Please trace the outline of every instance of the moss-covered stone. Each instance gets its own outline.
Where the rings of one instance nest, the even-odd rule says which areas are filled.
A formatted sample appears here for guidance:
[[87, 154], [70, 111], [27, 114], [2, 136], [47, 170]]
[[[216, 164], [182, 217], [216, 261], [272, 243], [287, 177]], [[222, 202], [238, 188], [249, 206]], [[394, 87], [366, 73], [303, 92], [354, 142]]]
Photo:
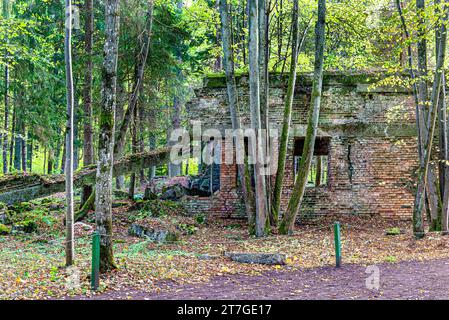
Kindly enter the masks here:
[[399, 235], [401, 234], [401, 230], [399, 228], [395, 227], [391, 228], [390, 228], [385, 231], [386, 235]]
[[25, 220], [17, 223], [12, 227], [12, 231], [15, 232], [33, 233], [38, 231], [38, 226], [36, 222], [31, 220]]
[[16, 212], [17, 213], [22, 213], [27, 211], [31, 211], [35, 206], [30, 202], [20, 202], [22, 203], [18, 203], [12, 206], [12, 210]]
[[0, 235], [8, 235], [11, 231], [9, 227], [5, 225], [0, 223]]

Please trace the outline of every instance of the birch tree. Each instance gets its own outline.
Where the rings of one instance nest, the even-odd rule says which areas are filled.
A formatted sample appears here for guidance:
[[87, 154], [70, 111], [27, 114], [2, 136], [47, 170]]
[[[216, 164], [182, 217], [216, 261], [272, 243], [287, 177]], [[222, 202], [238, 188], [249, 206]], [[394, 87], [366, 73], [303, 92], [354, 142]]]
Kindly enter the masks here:
[[115, 109], [116, 105], [117, 75], [118, 44], [119, 40], [119, 0], [107, 0], [105, 4], [105, 31], [104, 60], [102, 68], [102, 99], [100, 108], [98, 154], [98, 163], [96, 177], [96, 192], [95, 209], [96, 225], [100, 235], [100, 271], [103, 272], [116, 268], [113, 255], [112, 228], [112, 175], [114, 151]]
[[72, 22], [72, 5], [71, 0], [66, 0], [65, 5], [66, 12], [65, 17], [65, 43], [64, 47], [65, 55], [66, 77], [67, 105], [67, 118], [68, 116], [66, 131], [66, 160], [65, 164], [66, 190], [66, 199], [67, 203], [66, 214], [66, 266], [72, 265], [74, 261], [74, 231], [73, 222], [74, 218], [73, 185], [73, 144], [74, 134], [73, 129], [74, 119], [74, 99], [73, 84], [72, 61], [71, 44]]
[[317, 132], [321, 101], [324, 56], [326, 4], [325, 0], [318, 0], [318, 17], [315, 29], [315, 54], [314, 71], [312, 88], [310, 109], [309, 109], [306, 135], [298, 173], [287, 209], [279, 227], [279, 232], [282, 234], [293, 233], [294, 223], [302, 201], [306, 186], [313, 155], [316, 135]]

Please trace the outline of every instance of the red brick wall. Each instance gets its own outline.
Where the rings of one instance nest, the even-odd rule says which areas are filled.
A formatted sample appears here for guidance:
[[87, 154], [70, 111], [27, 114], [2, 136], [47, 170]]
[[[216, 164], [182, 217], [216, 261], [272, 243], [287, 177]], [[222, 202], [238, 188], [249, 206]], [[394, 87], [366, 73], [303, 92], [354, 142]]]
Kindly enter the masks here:
[[[394, 218], [411, 218], [413, 202], [413, 176], [417, 166], [417, 156], [414, 121], [413, 97], [408, 91], [379, 90], [372, 92], [356, 83], [339, 83], [337, 78], [328, 81], [324, 88], [320, 116], [319, 135], [330, 136], [329, 169], [328, 185], [315, 188], [307, 188], [300, 213], [331, 214], [368, 214]], [[227, 107], [225, 86], [217, 86], [212, 88], [207, 87], [197, 93], [197, 97], [189, 105], [189, 116], [203, 120], [202, 129], [212, 128], [223, 130], [231, 127]], [[285, 210], [293, 185], [293, 138], [304, 136], [310, 100], [309, 89], [298, 86], [293, 104], [292, 125], [288, 149], [285, 180], [282, 196], [282, 209]], [[210, 211], [214, 214], [226, 217], [239, 215], [242, 211], [241, 197], [236, 190], [236, 166], [222, 164], [221, 169], [221, 189], [213, 198], [213, 207]], [[270, 91], [270, 122], [280, 130], [283, 114], [283, 96], [285, 87], [275, 85]], [[244, 126], [250, 125], [247, 115], [248, 105], [248, 96], [244, 81], [240, 80], [239, 92]], [[350, 182], [349, 168], [351, 164], [353, 168], [352, 179]]]

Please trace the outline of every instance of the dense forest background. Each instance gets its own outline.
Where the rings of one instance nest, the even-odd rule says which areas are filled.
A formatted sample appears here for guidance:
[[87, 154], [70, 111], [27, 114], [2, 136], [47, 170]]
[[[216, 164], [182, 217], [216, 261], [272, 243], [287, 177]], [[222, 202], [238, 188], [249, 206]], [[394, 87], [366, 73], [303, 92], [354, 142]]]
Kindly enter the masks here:
[[[1, 129], [3, 173], [12, 172], [62, 173], [64, 169], [66, 110], [64, 55], [64, 4], [60, 1], [47, 0], [43, 1], [3, 0], [0, 22], [0, 53]], [[203, 75], [223, 71], [218, 1], [204, 0], [185, 1], [155, 0], [154, 15], [148, 58], [145, 65], [143, 86], [138, 101], [138, 126], [135, 139], [139, 150], [159, 147], [167, 143], [167, 131], [174, 126], [182, 126], [183, 105], [193, 96], [193, 89], [200, 86]], [[409, 40], [404, 37], [395, 5], [389, 0], [345, 0], [329, 2], [327, 10], [326, 40], [324, 66], [325, 70], [363, 70], [384, 69], [398, 71], [406, 67], [405, 47]], [[83, 166], [83, 146], [86, 142], [85, 132], [91, 130], [95, 138], [98, 134], [98, 106], [101, 100], [101, 78], [102, 50], [104, 43], [104, 2], [93, 1], [92, 82], [92, 104], [84, 95], [88, 54], [86, 54], [87, 14], [86, 2], [74, 1], [76, 22], [72, 35], [75, 119], [74, 170]], [[118, 65], [116, 128], [120, 127], [129, 104], [143, 43], [143, 32], [147, 26], [148, 2], [132, 0], [120, 3], [120, 33]], [[291, 52], [292, 2], [285, 0], [272, 0], [270, 4], [269, 39], [269, 72], [288, 72]], [[232, 0], [230, 9], [233, 47], [235, 52], [236, 72], [248, 72], [248, 3], [244, 0]], [[312, 71], [314, 58], [314, 29], [317, 1], [301, 0], [299, 4], [299, 27], [302, 45], [298, 57], [298, 71]], [[417, 18], [414, 2], [405, 4], [404, 14], [412, 29]], [[123, 154], [132, 153], [133, 130], [127, 130]], [[426, 36], [433, 39], [432, 20], [427, 19], [429, 31]], [[429, 64], [434, 61], [434, 50], [428, 50]], [[167, 174], [167, 166], [158, 167], [158, 174]], [[428, 7], [423, 14], [434, 16], [432, 7]], [[98, 139], [93, 138], [93, 149], [97, 148]], [[93, 152], [94, 159], [98, 152]]]

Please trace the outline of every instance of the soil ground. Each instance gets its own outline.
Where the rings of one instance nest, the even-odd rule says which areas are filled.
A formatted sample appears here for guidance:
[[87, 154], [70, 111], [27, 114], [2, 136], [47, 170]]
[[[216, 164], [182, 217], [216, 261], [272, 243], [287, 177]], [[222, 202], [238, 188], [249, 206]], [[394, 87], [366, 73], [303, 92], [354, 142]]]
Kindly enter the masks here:
[[211, 299], [220, 300], [224, 299], [257, 300], [265, 299], [278, 300], [292, 300], [305, 299], [309, 300], [322, 299], [343, 299], [347, 300], [360, 299], [449, 299], [449, 259], [440, 259], [423, 262], [410, 261], [393, 264], [384, 263], [376, 265], [379, 269], [380, 280], [378, 289], [372, 286], [367, 287], [366, 282], [372, 285], [374, 283], [369, 278], [372, 272], [366, 273], [367, 267], [359, 265], [345, 265], [339, 268], [329, 266], [302, 270], [268, 271], [258, 276], [240, 275], [223, 276], [215, 277], [209, 283], [182, 285], [173, 283], [168, 290], [149, 293], [137, 290], [123, 290], [119, 292], [113, 291], [94, 297], [101, 300], [114, 299], [125, 299], [148, 300], [159, 299], [168, 300]]

